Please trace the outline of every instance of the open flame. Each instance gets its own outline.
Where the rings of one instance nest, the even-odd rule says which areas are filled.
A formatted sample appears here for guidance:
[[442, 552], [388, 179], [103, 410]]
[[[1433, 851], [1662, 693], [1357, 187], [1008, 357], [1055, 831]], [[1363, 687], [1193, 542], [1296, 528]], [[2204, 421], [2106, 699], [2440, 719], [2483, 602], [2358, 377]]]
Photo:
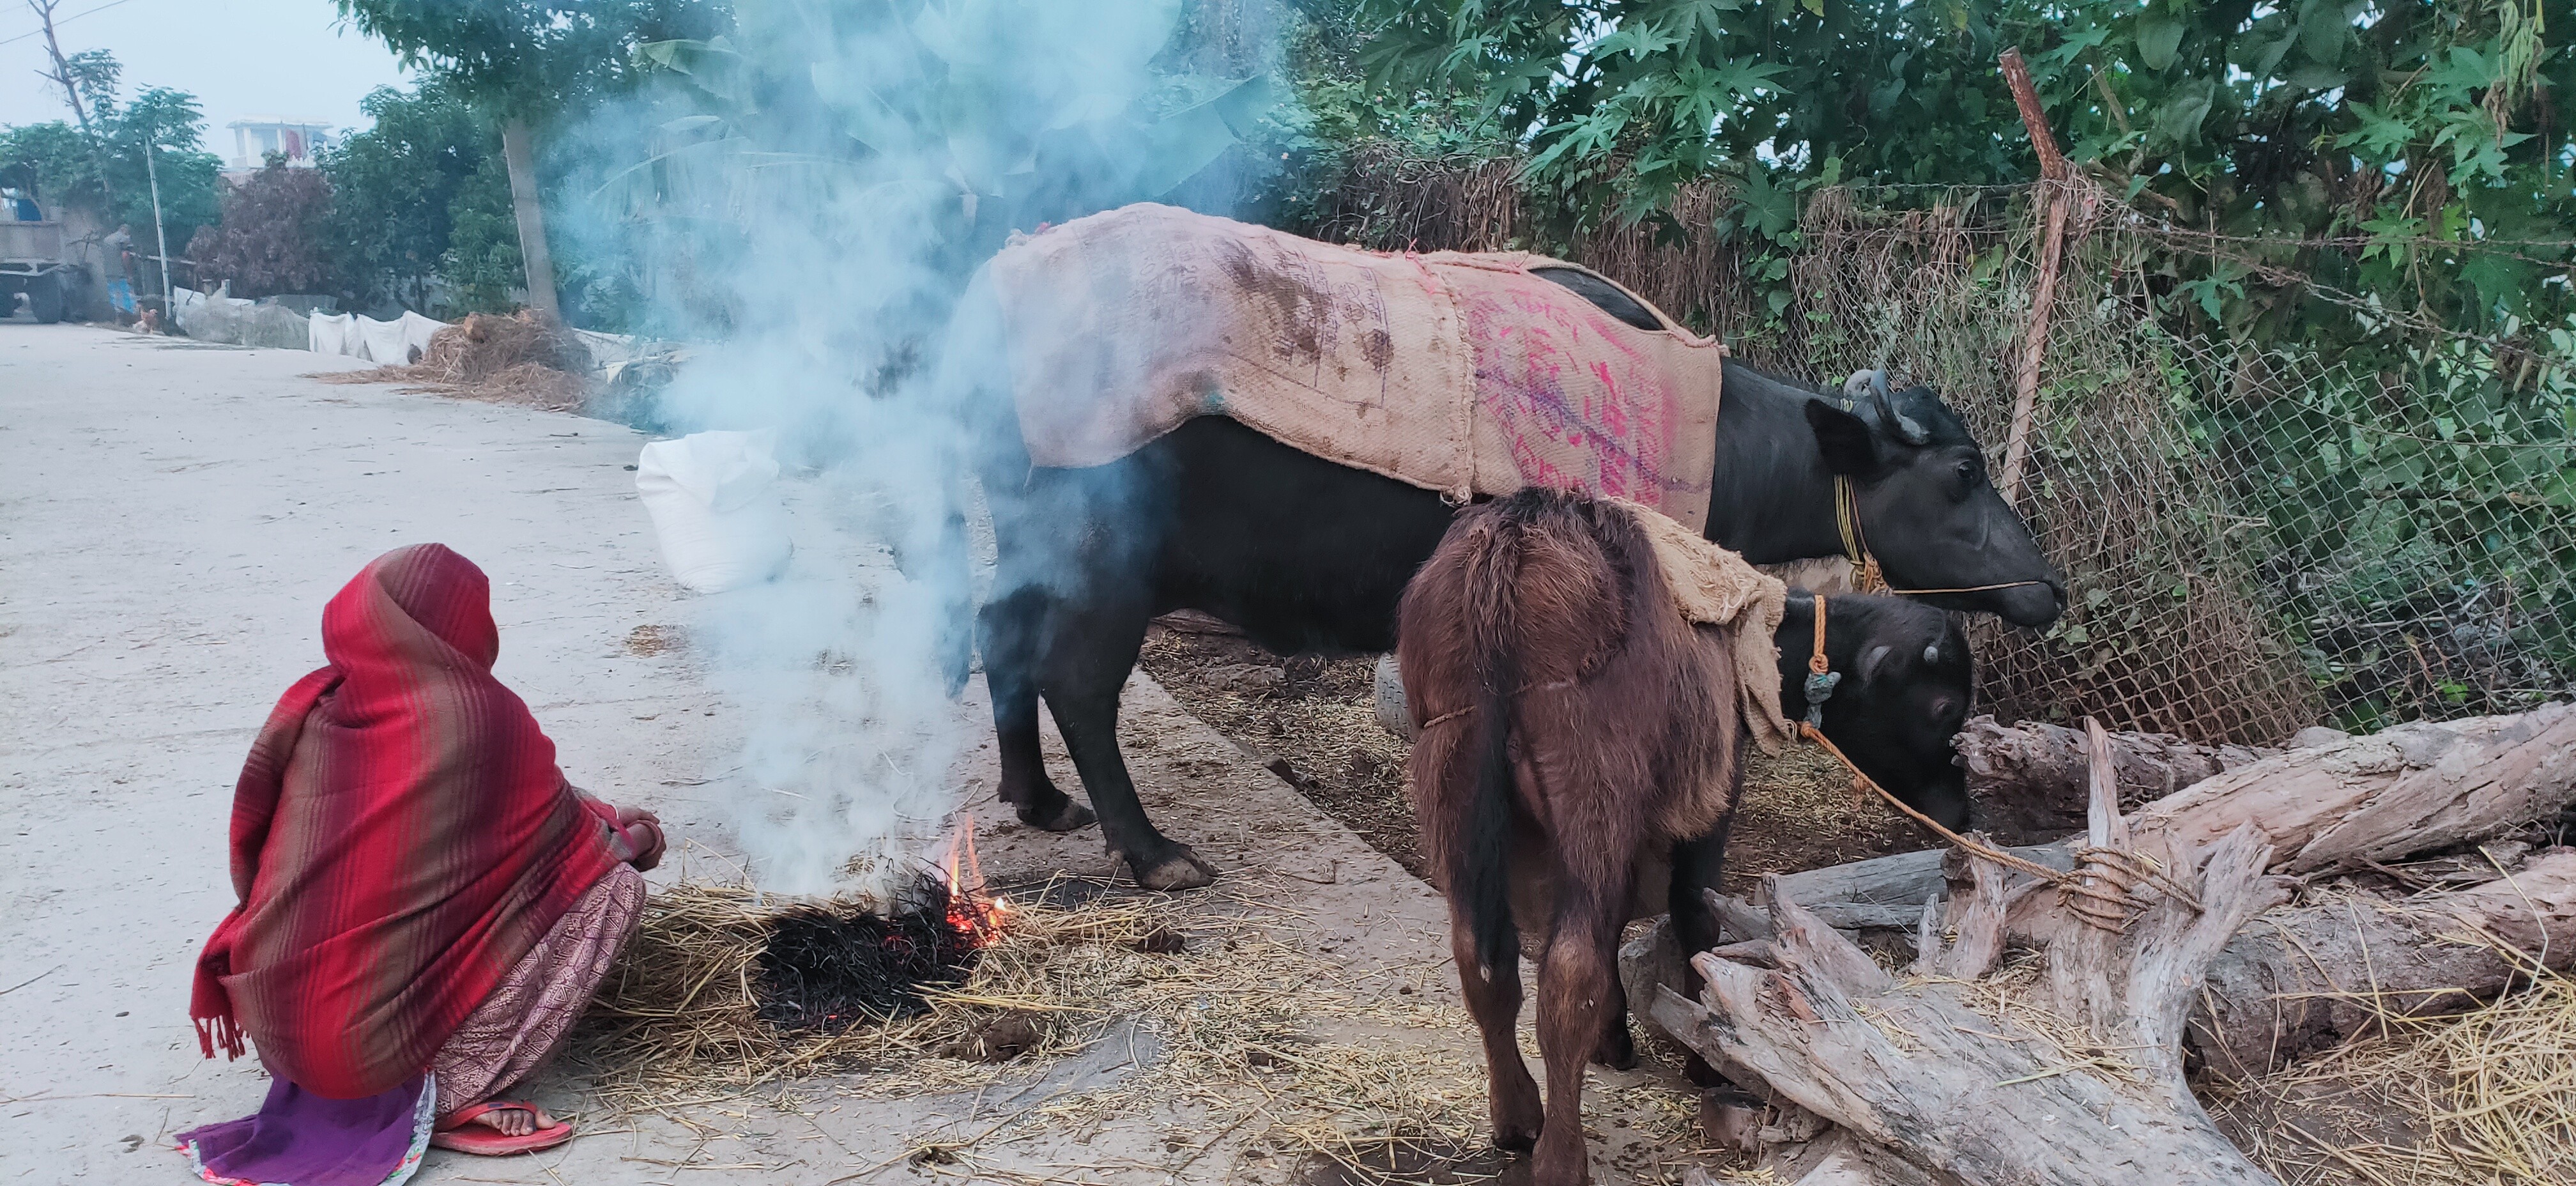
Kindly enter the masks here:
[[974, 821], [971, 814], [963, 814], [950, 841], [944, 870], [947, 893], [947, 917], [951, 925], [969, 937], [972, 948], [982, 948], [997, 940], [1012, 914], [1006, 898], [987, 895], [974, 843]]

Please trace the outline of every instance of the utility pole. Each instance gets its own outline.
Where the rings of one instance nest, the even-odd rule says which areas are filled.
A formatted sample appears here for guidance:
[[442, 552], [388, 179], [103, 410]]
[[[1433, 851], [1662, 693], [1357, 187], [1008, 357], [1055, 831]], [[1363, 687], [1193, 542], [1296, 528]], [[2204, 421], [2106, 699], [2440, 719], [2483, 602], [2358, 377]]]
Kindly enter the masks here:
[[161, 314], [166, 324], [173, 325], [172, 288], [170, 273], [170, 260], [159, 192], [157, 186], [157, 169], [154, 162], [157, 155], [157, 124], [146, 128], [145, 158], [147, 165], [147, 177], [150, 184], [158, 253], [158, 267], [164, 301]]

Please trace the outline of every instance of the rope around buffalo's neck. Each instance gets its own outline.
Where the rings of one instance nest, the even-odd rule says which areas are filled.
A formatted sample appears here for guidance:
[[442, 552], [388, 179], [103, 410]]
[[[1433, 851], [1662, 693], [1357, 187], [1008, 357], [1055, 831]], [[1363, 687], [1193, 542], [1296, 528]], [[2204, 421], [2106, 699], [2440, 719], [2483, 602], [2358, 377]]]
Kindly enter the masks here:
[[1860, 519], [1854, 485], [1848, 476], [1838, 474], [1833, 477], [1836, 523], [1846, 560], [1854, 566], [1855, 591], [1862, 593], [1883, 592], [1898, 595], [1933, 595], [1971, 593], [2047, 584], [2040, 580], [2023, 580], [1953, 588], [1896, 588], [1885, 579], [1880, 563], [1868, 547]]
[[[2139, 891], [2141, 885], [2164, 891], [2197, 913], [2202, 909], [2197, 897], [2151, 861], [2132, 851], [2081, 845], [2075, 848], [2076, 868], [2066, 873], [1951, 830], [1898, 798], [1861, 770], [1820, 728], [1820, 704], [1811, 704], [1808, 719], [1797, 724], [1799, 734], [1834, 757], [1852, 774], [1855, 784], [1871, 791], [1897, 810], [1970, 855], [2028, 875], [2053, 886], [2068, 909], [2091, 925], [2111, 931], [2124, 931], [2130, 918], [2155, 903]], [[1831, 667], [1826, 651], [1827, 596], [1816, 596], [1810, 670], [1813, 677], [1827, 676]]]

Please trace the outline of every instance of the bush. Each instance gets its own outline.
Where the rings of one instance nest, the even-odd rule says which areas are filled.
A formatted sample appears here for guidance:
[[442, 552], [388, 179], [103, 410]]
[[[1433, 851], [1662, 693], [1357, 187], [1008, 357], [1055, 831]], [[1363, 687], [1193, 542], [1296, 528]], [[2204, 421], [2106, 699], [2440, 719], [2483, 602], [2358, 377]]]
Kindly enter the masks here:
[[230, 282], [235, 296], [248, 297], [324, 291], [333, 278], [325, 236], [332, 195], [325, 178], [315, 170], [286, 167], [281, 158], [272, 156], [265, 167], [228, 191], [223, 198], [221, 224], [201, 229], [187, 249], [204, 283]]

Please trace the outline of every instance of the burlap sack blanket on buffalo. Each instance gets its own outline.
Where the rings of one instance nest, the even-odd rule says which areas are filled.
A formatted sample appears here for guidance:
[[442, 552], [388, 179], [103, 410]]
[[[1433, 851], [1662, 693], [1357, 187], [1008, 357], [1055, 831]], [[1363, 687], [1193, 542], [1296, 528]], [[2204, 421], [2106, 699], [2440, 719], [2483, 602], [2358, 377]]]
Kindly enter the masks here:
[[1675, 327], [1653, 332], [1629, 325], [1530, 269], [1574, 266], [1531, 254], [1388, 254], [1336, 246], [1170, 207], [1142, 204], [1094, 215], [1015, 239], [991, 263], [988, 275], [1001, 312], [1019, 421], [1034, 463], [1072, 468], [1113, 462], [1197, 415], [1225, 415], [1305, 452], [1462, 499], [1537, 485], [1633, 499], [1697, 530], [1705, 525], [1724, 347]]

